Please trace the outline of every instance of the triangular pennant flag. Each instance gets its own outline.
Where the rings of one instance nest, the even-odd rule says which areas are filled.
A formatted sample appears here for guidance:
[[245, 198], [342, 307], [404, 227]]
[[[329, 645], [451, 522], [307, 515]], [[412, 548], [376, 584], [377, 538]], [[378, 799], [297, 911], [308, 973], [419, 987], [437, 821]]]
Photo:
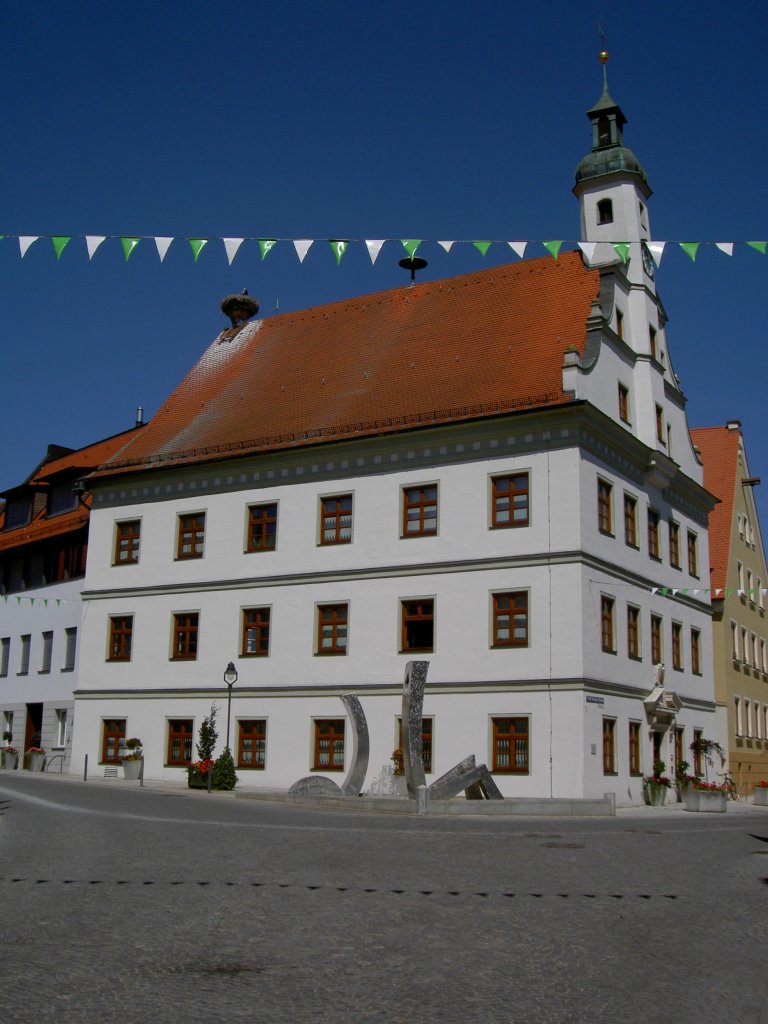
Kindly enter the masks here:
[[208, 242], [208, 240], [196, 238], [197, 239], [188, 239], [189, 244], [192, 251], [195, 263], [197, 262], [200, 254]]
[[336, 258], [337, 266], [339, 265], [346, 251], [348, 244], [348, 240], [340, 240], [330, 239], [329, 243]]
[[484, 257], [492, 243], [491, 241], [473, 241], [473, 245]]
[[587, 262], [591, 262], [594, 256], [597, 246], [597, 242], [579, 242], [578, 246], [586, 258]]
[[43, 599], [44, 606], [47, 607], [48, 603], [48, 599]]
[[228, 264], [231, 266], [235, 256], [237, 253], [244, 240], [241, 238], [223, 238], [223, 242], [228, 260]]
[[20, 255], [23, 258], [30, 247], [41, 236], [19, 236]]
[[717, 248], [728, 256], [732, 256], [733, 254], [734, 242], [720, 242], [716, 243], [716, 248]]
[[679, 588], [672, 588], [672, 595], [673, 597], [676, 596], [679, 591]]
[[724, 592], [726, 597], [731, 596], [732, 593], [734, 588], [726, 587]]
[[444, 249], [446, 253], [449, 253], [451, 248], [456, 243], [453, 241], [438, 241], [438, 244]]
[[140, 238], [134, 237], [121, 237], [121, 243], [126, 263], [127, 262], [136, 246], [140, 243]]
[[689, 256], [692, 261], [695, 261], [697, 252], [701, 243], [695, 242], [678, 242], [680, 248]]
[[408, 239], [406, 240], [401, 240], [403, 246], [410, 260], [413, 260], [416, 251], [421, 243], [421, 240]]
[[63, 600], [58, 598], [56, 599], [57, 607], [61, 605], [61, 601]]
[[372, 265], [375, 264], [377, 258], [386, 240], [367, 240], [365, 242]]
[[96, 251], [105, 240], [107, 236], [85, 236], [85, 237], [89, 260], [91, 260]]
[[695, 588], [690, 592], [695, 596], [702, 592], [701, 588]]
[[660, 265], [666, 243], [667, 242], [652, 242], [648, 241], [646, 244], [657, 266]]
[[161, 236], [155, 236], [154, 238], [160, 261], [162, 263], [173, 241], [173, 237]]
[[30, 598], [30, 606], [34, 606], [35, 599], [34, 598]]
[[755, 249], [761, 253], [766, 255], [766, 248], [768, 243], [764, 242], [753, 241], [751, 242], [747, 242], [747, 245]]
[[717, 588], [714, 590], [714, 594], [716, 598], [719, 597], [722, 592], [722, 588]]
[[300, 239], [302, 240], [294, 240], [293, 244], [300, 262], [302, 264], [313, 242], [313, 240]]
[[523, 258], [528, 242], [526, 241], [511, 241], [507, 243], [520, 258]]
[[658, 593], [659, 589], [658, 587], [652, 587], [651, 590], [651, 594], [654, 595]]
[[630, 248], [629, 243], [624, 243], [614, 242], [616, 243], [611, 243], [614, 250], [623, 262], [626, 263]]
[[557, 259], [558, 255], [563, 243], [562, 241], [543, 241], [542, 244], [553, 257], [553, 258]]
[[71, 239], [71, 236], [53, 236], [51, 239], [57, 260], [59, 259], [64, 249]]
[[738, 588], [737, 591], [737, 596], [742, 597], [746, 597], [745, 592], [742, 588]]
[[17, 596], [16, 599], [17, 601], [17, 605], [21, 606], [21, 597]]
[[273, 239], [258, 239], [259, 249], [260, 247], [262, 262], [268, 254], [277, 243], [277, 240]]

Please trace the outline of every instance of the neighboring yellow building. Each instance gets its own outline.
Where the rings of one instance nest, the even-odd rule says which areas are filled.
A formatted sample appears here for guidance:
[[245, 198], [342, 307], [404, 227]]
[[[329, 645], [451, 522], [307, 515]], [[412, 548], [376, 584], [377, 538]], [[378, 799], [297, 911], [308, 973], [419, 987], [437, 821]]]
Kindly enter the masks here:
[[750, 476], [740, 421], [729, 421], [726, 426], [696, 429], [690, 433], [703, 458], [705, 487], [721, 501], [710, 515], [709, 532], [713, 621], [715, 694], [722, 718], [719, 740], [728, 755], [729, 770], [742, 796], [751, 793], [757, 780], [768, 779], [768, 620], [766, 616], [766, 593], [768, 589], [768, 573], [753, 489], [761, 481]]

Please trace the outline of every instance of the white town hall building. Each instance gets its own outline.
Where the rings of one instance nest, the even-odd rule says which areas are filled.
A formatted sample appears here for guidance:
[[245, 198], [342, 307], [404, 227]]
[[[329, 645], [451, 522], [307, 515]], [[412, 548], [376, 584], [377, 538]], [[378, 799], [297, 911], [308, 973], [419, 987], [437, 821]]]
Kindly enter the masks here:
[[[287, 788], [301, 776], [345, 771], [351, 755], [350, 728], [339, 696], [355, 692], [367, 716], [372, 743], [368, 787], [398, 746], [403, 672], [409, 659], [429, 660], [423, 729], [428, 784], [469, 753], [486, 763], [504, 796], [591, 797], [614, 793], [619, 804], [642, 802], [642, 778], [659, 758], [671, 769], [697, 734], [715, 739], [707, 515], [715, 502], [702, 486], [702, 466], [689, 436], [683, 394], [673, 369], [649, 251], [648, 186], [643, 169], [622, 140], [624, 117], [606, 90], [590, 113], [594, 144], [575, 174], [586, 251], [531, 260], [243, 324], [221, 332], [147, 426], [86, 481], [92, 499], [72, 764], [116, 761], [128, 736], [143, 739], [147, 778], [179, 778], [193, 754], [198, 727], [214, 701], [227, 712], [223, 672], [231, 660], [239, 673], [232, 695], [232, 746], [241, 788]], [[625, 262], [609, 242], [631, 242]]]

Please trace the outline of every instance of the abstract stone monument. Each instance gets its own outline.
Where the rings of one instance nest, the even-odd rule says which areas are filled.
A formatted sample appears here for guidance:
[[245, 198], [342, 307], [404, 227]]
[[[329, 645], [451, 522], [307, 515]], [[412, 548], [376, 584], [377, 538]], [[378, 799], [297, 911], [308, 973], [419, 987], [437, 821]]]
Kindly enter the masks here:
[[341, 698], [352, 722], [352, 755], [350, 768], [344, 781], [340, 787], [333, 779], [319, 775], [306, 776], [294, 783], [289, 790], [290, 794], [299, 795], [359, 797], [367, 771], [369, 756], [369, 736], [366, 718], [359, 700], [355, 694], [345, 694]]

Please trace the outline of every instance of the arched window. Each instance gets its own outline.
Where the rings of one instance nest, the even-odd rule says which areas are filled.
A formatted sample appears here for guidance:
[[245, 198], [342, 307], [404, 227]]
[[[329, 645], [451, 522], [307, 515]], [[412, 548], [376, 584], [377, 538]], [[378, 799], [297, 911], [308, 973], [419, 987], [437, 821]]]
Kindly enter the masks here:
[[607, 224], [613, 222], [613, 215], [612, 200], [607, 198], [599, 201], [597, 205], [598, 219], [598, 224]]

